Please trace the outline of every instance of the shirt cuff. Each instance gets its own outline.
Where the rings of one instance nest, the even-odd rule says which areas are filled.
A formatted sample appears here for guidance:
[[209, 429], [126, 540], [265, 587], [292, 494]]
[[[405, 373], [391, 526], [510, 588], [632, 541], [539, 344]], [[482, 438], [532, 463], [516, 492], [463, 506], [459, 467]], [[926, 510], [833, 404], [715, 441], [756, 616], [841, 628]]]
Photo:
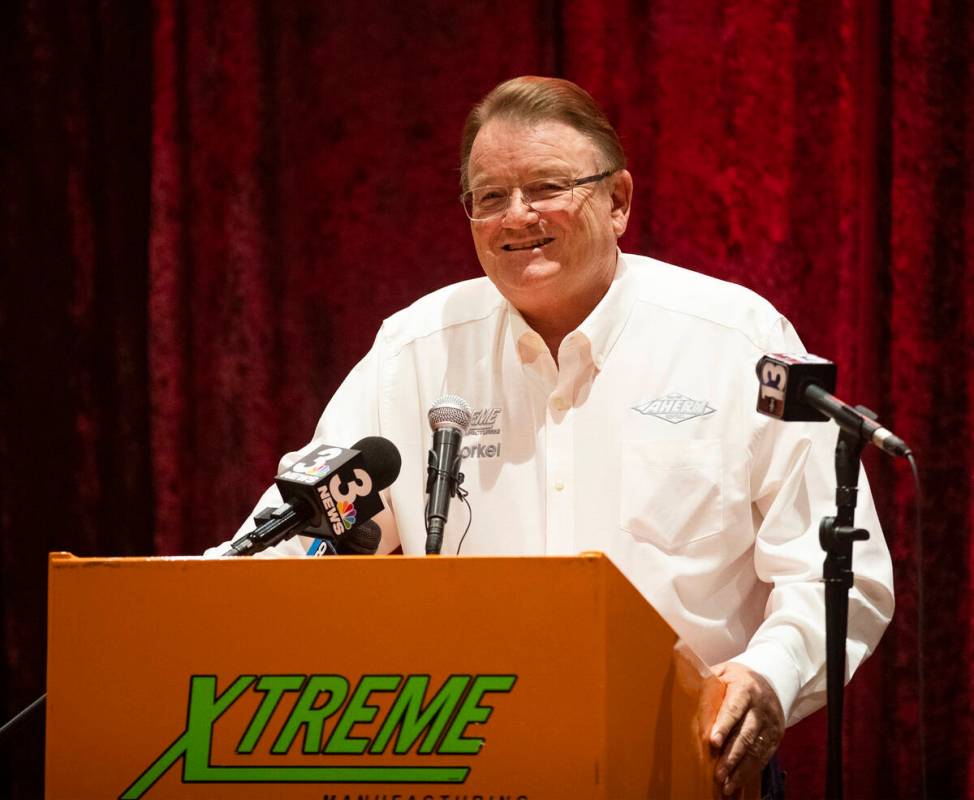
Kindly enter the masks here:
[[768, 642], [762, 642], [749, 647], [746, 651], [729, 660], [747, 667], [764, 677], [771, 685], [779, 700], [787, 723], [801, 687], [801, 682], [798, 670], [786, 652], [776, 645]]

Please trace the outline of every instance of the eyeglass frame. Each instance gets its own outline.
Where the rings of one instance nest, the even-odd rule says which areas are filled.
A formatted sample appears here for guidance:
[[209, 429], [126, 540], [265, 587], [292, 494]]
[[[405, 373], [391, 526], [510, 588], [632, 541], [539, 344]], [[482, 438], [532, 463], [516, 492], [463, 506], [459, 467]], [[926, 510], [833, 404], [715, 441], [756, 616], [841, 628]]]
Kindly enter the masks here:
[[[504, 188], [507, 194], [507, 204], [502, 210], [485, 217], [473, 217], [467, 210], [465, 198], [476, 190], [470, 189], [460, 195], [459, 199], [469, 220], [473, 222], [481, 222], [501, 217], [511, 209], [512, 192], [515, 188], [520, 190], [522, 202], [532, 211], [538, 214], [542, 213], [533, 207], [532, 203], [525, 199], [524, 186], [509, 187], [490, 184], [490, 188]], [[573, 195], [573, 190], [578, 186], [596, 183], [601, 181], [615, 173], [619, 169], [610, 169], [603, 172], [568, 181], [568, 189]], [[543, 177], [527, 183], [533, 183], [544, 180]]]

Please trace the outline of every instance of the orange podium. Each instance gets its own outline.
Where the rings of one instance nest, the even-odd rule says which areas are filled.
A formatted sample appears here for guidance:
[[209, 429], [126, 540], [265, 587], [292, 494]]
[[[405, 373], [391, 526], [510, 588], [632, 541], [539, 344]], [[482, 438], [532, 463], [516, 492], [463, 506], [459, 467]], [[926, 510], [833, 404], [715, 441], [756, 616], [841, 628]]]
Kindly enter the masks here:
[[722, 696], [722, 685], [607, 559], [598, 553], [572, 557], [338, 557], [315, 559], [82, 559], [56, 552], [50, 559], [46, 797], [58, 800], [164, 798], [312, 798], [319, 800], [539, 800], [546, 798], [717, 798], [712, 776], [714, 760], [704, 740]]

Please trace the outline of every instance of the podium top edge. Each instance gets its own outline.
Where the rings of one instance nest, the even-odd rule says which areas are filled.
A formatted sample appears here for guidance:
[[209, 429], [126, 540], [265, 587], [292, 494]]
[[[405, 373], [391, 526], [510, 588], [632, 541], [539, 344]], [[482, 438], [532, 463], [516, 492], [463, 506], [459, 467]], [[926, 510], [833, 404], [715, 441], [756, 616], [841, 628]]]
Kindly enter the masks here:
[[114, 556], [80, 557], [65, 551], [54, 551], [49, 554], [49, 565], [91, 565], [97, 563], [113, 564], [158, 563], [172, 562], [177, 563], [222, 563], [233, 562], [237, 563], [252, 562], [266, 563], [285, 562], [299, 562], [314, 563], [322, 561], [362, 561], [367, 559], [411, 561], [482, 561], [486, 560], [503, 561], [571, 561], [586, 562], [609, 561], [608, 557], [600, 551], [587, 551], [574, 555], [465, 555], [461, 556], [446, 554], [437, 556], [415, 555], [366, 555], [330, 556], [324, 559], [304, 556], [283, 556], [275, 558], [220, 557], [212, 558], [199, 555], [163, 556]]

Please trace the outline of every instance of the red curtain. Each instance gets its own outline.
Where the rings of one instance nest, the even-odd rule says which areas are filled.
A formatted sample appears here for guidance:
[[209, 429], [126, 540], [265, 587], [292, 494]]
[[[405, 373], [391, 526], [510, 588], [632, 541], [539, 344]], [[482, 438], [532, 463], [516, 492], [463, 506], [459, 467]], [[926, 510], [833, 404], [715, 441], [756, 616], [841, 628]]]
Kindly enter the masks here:
[[[429, 290], [479, 273], [458, 197], [458, 132], [469, 106], [500, 80], [523, 73], [563, 75], [584, 85], [602, 103], [622, 135], [636, 183], [633, 220], [622, 246], [751, 286], [793, 320], [811, 350], [840, 363], [839, 394], [871, 407], [918, 452], [924, 486], [927, 692], [925, 717], [931, 797], [974, 797], [969, 771], [971, 522], [974, 511], [974, 427], [972, 154], [974, 20], [965, 2], [658, 0], [652, 3], [541, 0], [494, 4], [261, 2], [216, 4], [158, 0], [153, 7], [117, 0], [75, 4], [68, 15], [52, 2], [24, 1], [1, 12], [2, 59], [13, 88], [2, 95], [3, 265], [0, 275], [0, 497], [5, 717], [43, 690], [45, 552], [65, 548], [79, 554], [196, 553], [233, 532], [271, 477], [280, 453], [306, 442], [327, 397], [369, 346], [381, 319]], [[866, 460], [895, 562], [898, 609], [891, 630], [847, 691], [847, 784], [849, 797], [915, 797], [919, 790], [915, 501], [908, 469], [870, 452]], [[820, 713], [790, 730], [782, 750], [792, 798], [821, 796], [825, 725]], [[37, 748], [0, 745], [20, 797], [37, 796]]]
[[[152, 553], [154, 513], [147, 360], [149, 190], [151, 170], [151, 11], [135, 2], [17, 2], [0, 4], [0, 341], [0, 716], [5, 721], [44, 691], [47, 552], [61, 549], [84, 555]], [[43, 715], [35, 715], [0, 741], [0, 796], [30, 800], [42, 797]]]

